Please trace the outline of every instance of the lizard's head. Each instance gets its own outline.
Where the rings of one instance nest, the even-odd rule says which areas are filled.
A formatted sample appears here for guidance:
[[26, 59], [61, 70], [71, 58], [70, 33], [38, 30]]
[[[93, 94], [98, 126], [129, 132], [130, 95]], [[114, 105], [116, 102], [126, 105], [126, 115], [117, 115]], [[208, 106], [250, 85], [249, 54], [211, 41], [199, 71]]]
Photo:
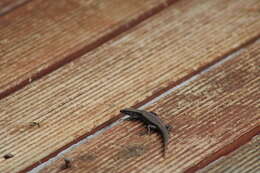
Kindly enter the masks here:
[[125, 114], [131, 116], [129, 117], [138, 118], [140, 115], [141, 111], [136, 109], [131, 108], [128, 108], [120, 110], [121, 113]]

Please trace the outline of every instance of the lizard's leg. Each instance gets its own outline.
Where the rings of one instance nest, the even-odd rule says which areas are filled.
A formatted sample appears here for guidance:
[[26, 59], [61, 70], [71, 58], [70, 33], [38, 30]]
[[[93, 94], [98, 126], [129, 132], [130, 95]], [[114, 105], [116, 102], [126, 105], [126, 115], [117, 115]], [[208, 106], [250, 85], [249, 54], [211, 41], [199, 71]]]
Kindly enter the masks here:
[[148, 134], [151, 134], [151, 131], [153, 131], [157, 130], [157, 127], [153, 125], [149, 124], [147, 126], [147, 130]]
[[124, 120], [129, 121], [136, 121], [140, 119], [136, 116], [137, 117], [133, 116], [130, 116], [128, 117]]
[[150, 111], [150, 113], [156, 116], [157, 116], [159, 115], [154, 112]]
[[167, 126], [166, 124], [166, 127], [168, 131], [172, 131], [173, 127], [172, 126], [168, 124]]

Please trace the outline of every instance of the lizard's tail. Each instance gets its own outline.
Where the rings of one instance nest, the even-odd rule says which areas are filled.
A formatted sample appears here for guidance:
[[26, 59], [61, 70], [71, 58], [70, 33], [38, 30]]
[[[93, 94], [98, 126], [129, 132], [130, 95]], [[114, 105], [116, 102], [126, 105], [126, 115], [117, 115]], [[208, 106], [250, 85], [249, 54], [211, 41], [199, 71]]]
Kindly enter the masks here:
[[165, 146], [164, 149], [164, 159], [166, 159], [167, 151], [167, 146]]
[[167, 143], [162, 144], [164, 145], [163, 148], [163, 155], [164, 159], [166, 159], [167, 151], [167, 147], [168, 149], [167, 144]]
[[167, 154], [169, 139], [168, 141], [169, 138], [168, 133], [166, 134], [167, 133], [163, 133], [163, 157], [166, 158], [166, 152]]

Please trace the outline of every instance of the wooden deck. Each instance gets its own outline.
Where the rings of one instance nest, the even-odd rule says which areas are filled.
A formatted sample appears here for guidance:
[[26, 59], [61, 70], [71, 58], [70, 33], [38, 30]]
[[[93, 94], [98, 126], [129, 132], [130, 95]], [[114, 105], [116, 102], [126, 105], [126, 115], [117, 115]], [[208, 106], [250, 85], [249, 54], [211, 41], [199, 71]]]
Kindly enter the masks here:
[[237, 150], [222, 158], [201, 170], [200, 173], [205, 173], [210, 172], [214, 173], [221, 172], [225, 172], [229, 173], [237, 171], [242, 173], [249, 172], [258, 172], [260, 171], [259, 162], [260, 139], [260, 135], [258, 135], [248, 143], [241, 147]]
[[[67, 1], [37, 0], [22, 1], [18, 0], [5, 0], [0, 6], [0, 11], [9, 8], [0, 18], [0, 154], [0, 172], [7, 173], [32, 171], [37, 172], [149, 172], [216, 172], [220, 170], [250, 170], [257, 173], [256, 163], [248, 160], [243, 162], [231, 161], [245, 151], [256, 162], [257, 154], [250, 154], [250, 140], [260, 132], [259, 71], [260, 61], [260, 0], [210, 0], [161, 0], [137, 1], [111, 0], [107, 1], [91, 0], [82, 1], [72, 0]], [[145, 127], [137, 122], [122, 121], [118, 110], [126, 107], [141, 108], [157, 112], [162, 119], [171, 124], [173, 128], [166, 158], [162, 157], [161, 141], [158, 135], [140, 135]], [[71, 159], [71, 167], [63, 170], [64, 158]], [[5, 154], [12, 154], [13, 158], [5, 159]], [[259, 140], [254, 140], [254, 144], [259, 144]], [[227, 168], [226, 163], [233, 164]], [[55, 160], [47, 162], [51, 157]], [[225, 155], [224, 159], [218, 160]]]

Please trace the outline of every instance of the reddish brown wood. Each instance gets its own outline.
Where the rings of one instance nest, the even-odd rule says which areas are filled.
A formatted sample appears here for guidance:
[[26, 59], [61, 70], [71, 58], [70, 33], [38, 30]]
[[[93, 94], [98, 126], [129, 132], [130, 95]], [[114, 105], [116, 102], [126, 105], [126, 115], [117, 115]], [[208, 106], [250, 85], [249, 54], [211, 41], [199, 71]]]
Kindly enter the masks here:
[[135, 26], [139, 23], [162, 10], [176, 0], [126, 1], [117, 0], [105, 1], [93, 1], [89, 0], [84, 2], [75, 0], [67, 1], [59, 0], [55, 1], [49, 0], [36, 0], [15, 11], [11, 14], [5, 16], [1, 18], [0, 23], [2, 27], [0, 31], [0, 70], [2, 77], [0, 74], [0, 99], [5, 97], [47, 74], [48, 74], [71, 61], [92, 50], [118, 35]]
[[[207, 166], [214, 161], [215, 161], [220, 158], [230, 154], [236, 150], [240, 148], [241, 146], [246, 144], [255, 136], [260, 134], [260, 125], [258, 126], [257, 126], [250, 131], [242, 135], [237, 139], [231, 143], [225, 146], [216, 152], [210, 155], [194, 166], [191, 167], [184, 172], [187, 173], [191, 173], [196, 172], [201, 169]], [[232, 163], [234, 164], [229, 166], [237, 167], [239, 166], [235, 165], [239, 163]], [[203, 172], [212, 172], [210, 171], [205, 171], [210, 168], [205, 168]], [[223, 167], [225, 166], [223, 162]], [[254, 168], [253, 165], [252, 168]], [[246, 158], [245, 155], [244, 157]]]
[[[14, 153], [15, 157], [7, 162], [0, 162], [0, 169], [9, 172], [15, 172], [39, 164], [39, 160], [46, 159], [93, 132], [112, 119], [118, 118], [118, 110], [133, 105], [139, 105], [152, 98], [166, 88], [170, 88], [214, 63], [224, 58], [229, 54], [248, 44], [259, 37], [260, 27], [259, 14], [247, 9], [257, 6], [259, 0], [251, 0], [247, 1], [241, 0], [231, 1], [227, 6], [223, 6], [225, 0], [203, 1], [203, 7], [200, 0], [183, 0], [162, 11], [121, 35], [95, 49], [48, 75], [5, 98], [0, 101], [0, 121], [1, 125], [0, 136], [4, 145], [0, 147], [0, 154]], [[31, 126], [31, 122], [39, 122], [42, 127]], [[49, 54], [56, 53], [56, 49], [49, 52]]]
[[[200, 173], [216, 173], [220, 172], [231, 173], [236, 171], [237, 172], [243, 173], [252, 172], [252, 173], [260, 171], [259, 162], [260, 141], [260, 133], [259, 135], [252, 139], [252, 140], [231, 153], [227, 155], [222, 157], [208, 166], [201, 170]], [[257, 131], [260, 132], [260, 129]]]

